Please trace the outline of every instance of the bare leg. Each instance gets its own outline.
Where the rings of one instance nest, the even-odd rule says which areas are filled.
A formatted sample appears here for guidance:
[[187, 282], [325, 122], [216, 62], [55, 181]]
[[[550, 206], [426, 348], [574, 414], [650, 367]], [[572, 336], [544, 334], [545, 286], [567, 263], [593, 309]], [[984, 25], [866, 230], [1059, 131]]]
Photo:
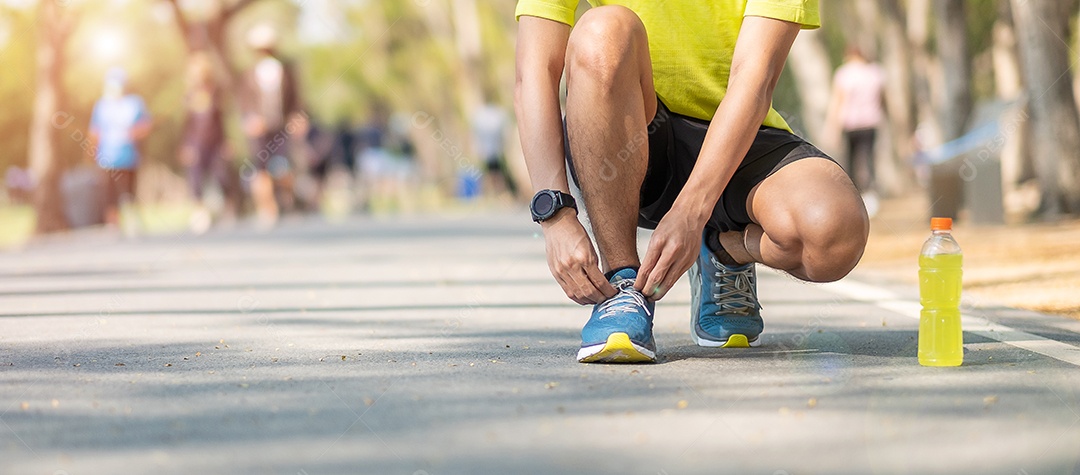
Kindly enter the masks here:
[[262, 225], [271, 225], [275, 223], [278, 217], [279, 212], [276, 200], [274, 186], [274, 182], [269, 172], [263, 170], [256, 173], [251, 185], [252, 197], [255, 203], [257, 215]]
[[746, 262], [752, 260], [789, 273], [801, 279], [816, 282], [838, 281], [855, 267], [862, 255], [869, 231], [869, 219], [858, 192], [845, 172], [833, 162], [822, 158], [810, 158], [797, 161], [785, 167], [755, 187], [748, 197], [747, 210], [754, 223], [741, 233], [725, 233], [720, 240], [722, 244], [737, 261]]
[[648, 124], [655, 114], [657, 106], [652, 80], [652, 71], [645, 28], [635, 13], [621, 6], [605, 6], [588, 10], [571, 34], [567, 52], [566, 68], [568, 91], [566, 114], [569, 142], [575, 168], [597, 242], [603, 270], [640, 265], [635, 244], [640, 190], [648, 163]]

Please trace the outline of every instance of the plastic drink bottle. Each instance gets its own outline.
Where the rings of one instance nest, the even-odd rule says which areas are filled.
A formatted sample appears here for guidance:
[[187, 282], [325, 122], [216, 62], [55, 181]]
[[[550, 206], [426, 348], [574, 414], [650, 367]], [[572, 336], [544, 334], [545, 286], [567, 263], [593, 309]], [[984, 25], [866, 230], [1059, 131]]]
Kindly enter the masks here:
[[931, 223], [932, 236], [924, 243], [919, 260], [920, 298], [922, 307], [918, 337], [918, 360], [922, 366], [960, 366], [963, 359], [963, 340], [959, 307], [961, 292], [962, 270], [962, 253], [959, 245], [951, 235], [952, 218], [932, 218]]

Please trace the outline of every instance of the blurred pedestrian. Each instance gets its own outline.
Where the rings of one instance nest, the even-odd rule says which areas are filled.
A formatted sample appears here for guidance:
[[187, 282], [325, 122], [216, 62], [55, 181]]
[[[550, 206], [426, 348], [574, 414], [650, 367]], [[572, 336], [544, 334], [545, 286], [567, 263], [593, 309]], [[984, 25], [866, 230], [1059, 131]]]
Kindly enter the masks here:
[[247, 43], [257, 55], [256, 63], [245, 75], [241, 104], [244, 131], [249, 143], [251, 157], [244, 167], [245, 176], [251, 175], [251, 192], [260, 224], [269, 227], [277, 221], [281, 204], [288, 209], [292, 204], [290, 185], [290, 166], [288, 158], [289, 123], [299, 116], [301, 109], [295, 72], [292, 64], [282, 59], [277, 50], [277, 31], [269, 24], [260, 24], [248, 32]]
[[385, 196], [391, 193], [393, 187], [390, 178], [392, 174], [393, 163], [389, 153], [386, 148], [386, 139], [388, 124], [388, 113], [386, 107], [377, 102], [368, 121], [356, 131], [355, 138], [356, 158], [357, 190], [361, 207], [369, 211], [373, 211]]
[[224, 152], [225, 136], [223, 117], [222, 94], [214, 75], [213, 63], [205, 52], [194, 53], [189, 61], [187, 91], [185, 97], [185, 105], [187, 112], [181, 151], [181, 162], [187, 167], [189, 185], [198, 206], [191, 219], [192, 230], [197, 233], [204, 233], [212, 223], [210, 210], [205, 201], [207, 179], [213, 179], [218, 183], [225, 198], [228, 212], [234, 212], [239, 200], [238, 192], [233, 185], [232, 171]]
[[309, 212], [318, 211], [326, 178], [332, 166], [345, 166], [336, 164], [334, 156], [338, 138], [334, 132], [318, 123], [306, 114], [301, 114], [297, 121], [293, 153], [296, 179], [295, 193], [298, 203], [303, 210]]
[[484, 167], [485, 181], [485, 188], [489, 190], [495, 195], [509, 193], [512, 197], [516, 197], [517, 190], [506, 163], [505, 152], [505, 138], [506, 128], [509, 122], [506, 112], [495, 104], [488, 103], [477, 110], [472, 121], [474, 141], [477, 153]]
[[332, 159], [334, 163], [344, 165], [351, 173], [355, 173], [356, 157], [356, 134], [352, 125], [347, 120], [343, 119], [338, 122], [335, 133], [335, 144], [332, 153]]
[[[112, 68], [106, 74], [103, 96], [94, 105], [90, 123], [89, 134], [94, 143], [96, 163], [105, 173], [105, 195], [104, 220], [107, 226], [118, 226], [120, 222], [120, 213], [133, 203], [136, 183], [136, 172], [140, 159], [137, 143], [148, 135], [152, 126], [152, 121], [142, 98], [137, 95], [125, 93], [126, 74], [122, 69]], [[133, 217], [125, 223], [125, 229], [129, 234], [134, 232], [136, 224]]]
[[339, 220], [349, 215], [354, 205], [354, 184], [356, 176], [356, 133], [349, 120], [342, 118], [333, 129], [329, 129], [325, 132], [332, 136], [333, 142], [329, 155], [323, 164], [325, 173], [320, 190], [319, 205], [324, 217], [333, 220]]
[[844, 62], [834, 75], [831, 101], [826, 123], [830, 131], [840, 129], [848, 158], [847, 171], [850, 178], [862, 193], [870, 215], [874, 215], [878, 207], [874, 159], [876, 132], [885, 117], [882, 94], [885, 82], [885, 74], [881, 66], [868, 60], [867, 56], [856, 46], [848, 46]]

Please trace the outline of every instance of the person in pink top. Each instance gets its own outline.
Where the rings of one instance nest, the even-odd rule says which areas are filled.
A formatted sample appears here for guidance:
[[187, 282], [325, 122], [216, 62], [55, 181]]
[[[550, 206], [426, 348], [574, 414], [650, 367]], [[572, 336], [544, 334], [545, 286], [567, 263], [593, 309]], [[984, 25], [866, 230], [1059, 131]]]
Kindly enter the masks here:
[[835, 73], [827, 123], [835, 131], [838, 127], [841, 131], [848, 158], [847, 171], [851, 179], [863, 194], [869, 212], [876, 208], [876, 199], [874, 161], [876, 130], [884, 119], [882, 93], [885, 82], [885, 73], [879, 65], [869, 61], [857, 47], [849, 46], [847, 50], [844, 63]]

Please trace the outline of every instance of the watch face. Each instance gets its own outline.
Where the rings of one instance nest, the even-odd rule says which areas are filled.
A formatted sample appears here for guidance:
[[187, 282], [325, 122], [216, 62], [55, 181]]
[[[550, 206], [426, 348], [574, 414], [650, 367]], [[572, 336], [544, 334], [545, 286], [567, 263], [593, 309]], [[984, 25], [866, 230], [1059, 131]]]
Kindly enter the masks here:
[[533, 203], [533, 210], [539, 217], [548, 217], [549, 214], [553, 212], [555, 203], [552, 195], [548, 193], [543, 193], [535, 196]]

